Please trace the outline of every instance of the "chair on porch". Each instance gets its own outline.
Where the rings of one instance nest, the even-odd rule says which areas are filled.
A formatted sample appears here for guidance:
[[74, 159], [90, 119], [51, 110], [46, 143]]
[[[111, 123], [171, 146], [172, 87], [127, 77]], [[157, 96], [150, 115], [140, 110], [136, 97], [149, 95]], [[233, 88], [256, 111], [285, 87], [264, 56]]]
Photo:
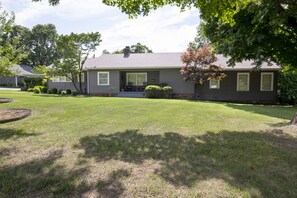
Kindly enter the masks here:
[[133, 83], [132, 82], [128, 82], [126, 87], [126, 91], [133, 91]]
[[147, 85], [148, 87], [148, 82], [143, 82], [143, 84], [140, 88], [140, 91], [144, 92], [144, 91], [146, 87]]

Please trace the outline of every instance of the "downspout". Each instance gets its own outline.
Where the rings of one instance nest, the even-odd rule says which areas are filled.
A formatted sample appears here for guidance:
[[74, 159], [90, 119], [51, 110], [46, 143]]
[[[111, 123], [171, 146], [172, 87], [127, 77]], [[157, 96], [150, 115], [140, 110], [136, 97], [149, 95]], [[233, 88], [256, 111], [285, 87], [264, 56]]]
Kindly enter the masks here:
[[90, 85], [89, 74], [89, 70], [87, 70], [87, 94], [90, 94]]

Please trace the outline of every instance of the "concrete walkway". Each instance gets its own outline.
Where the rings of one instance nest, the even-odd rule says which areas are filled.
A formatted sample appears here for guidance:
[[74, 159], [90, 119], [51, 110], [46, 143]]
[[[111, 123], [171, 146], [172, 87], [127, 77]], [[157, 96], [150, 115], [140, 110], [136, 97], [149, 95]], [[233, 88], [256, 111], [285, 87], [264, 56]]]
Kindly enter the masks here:
[[0, 87], [0, 91], [3, 90], [7, 90], [20, 91], [22, 89], [18, 88], [12, 88], [4, 87]]

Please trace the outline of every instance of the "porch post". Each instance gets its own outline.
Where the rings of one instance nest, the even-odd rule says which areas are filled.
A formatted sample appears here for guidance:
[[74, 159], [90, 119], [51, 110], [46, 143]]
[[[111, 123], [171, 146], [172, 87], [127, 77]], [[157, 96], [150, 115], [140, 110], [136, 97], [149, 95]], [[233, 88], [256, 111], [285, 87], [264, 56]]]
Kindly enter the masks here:
[[90, 82], [89, 77], [89, 70], [87, 70], [87, 82], [86, 80], [87, 84], [87, 94], [90, 94], [90, 86], [89, 88], [90, 84], [89, 86]]
[[15, 84], [17, 88], [18, 86], [18, 77], [19, 76], [15, 75]]

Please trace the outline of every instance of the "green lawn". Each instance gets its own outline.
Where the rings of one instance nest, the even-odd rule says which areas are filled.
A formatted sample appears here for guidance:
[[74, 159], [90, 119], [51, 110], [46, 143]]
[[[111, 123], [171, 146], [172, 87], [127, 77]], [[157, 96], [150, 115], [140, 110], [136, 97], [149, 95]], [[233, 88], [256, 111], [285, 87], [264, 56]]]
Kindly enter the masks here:
[[296, 128], [285, 125], [297, 110], [292, 107], [249, 105], [178, 100], [109, 98], [97, 97], [63, 97], [52, 95], [42, 95], [12, 91], [0, 91], [0, 97], [7, 97], [15, 99], [12, 103], [0, 104], [2, 108], [14, 107], [32, 109], [32, 116], [20, 121], [0, 125], [0, 197], [144, 197], [297, 197], [297, 135]]

